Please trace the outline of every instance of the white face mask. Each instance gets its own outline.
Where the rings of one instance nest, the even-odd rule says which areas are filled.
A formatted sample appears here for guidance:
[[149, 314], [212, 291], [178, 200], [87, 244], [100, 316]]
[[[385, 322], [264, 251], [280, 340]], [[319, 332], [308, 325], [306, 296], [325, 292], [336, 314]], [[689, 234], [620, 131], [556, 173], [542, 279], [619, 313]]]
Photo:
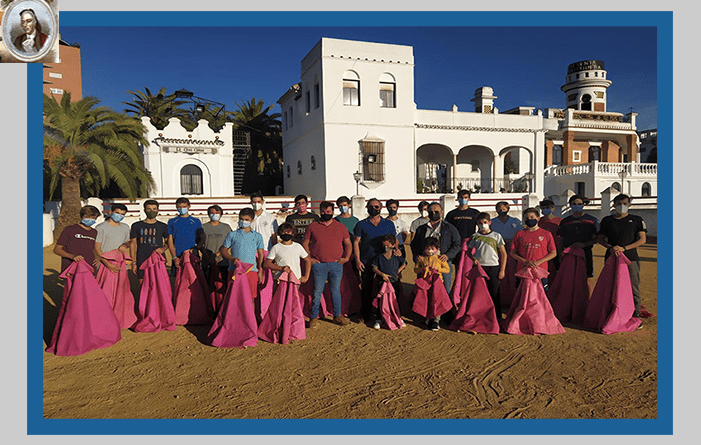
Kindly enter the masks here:
[[623, 204], [619, 204], [615, 206], [615, 210], [619, 213], [621, 214], [625, 214], [628, 212], [629, 208], [630, 207]]
[[481, 231], [488, 231], [490, 226], [488, 225], [490, 224], [482, 223], [480, 224], [478, 224], [478, 229]]
[[265, 208], [265, 204], [263, 203], [258, 202], [254, 202], [253, 204], [252, 202], [252, 208], [256, 211], [260, 210]]

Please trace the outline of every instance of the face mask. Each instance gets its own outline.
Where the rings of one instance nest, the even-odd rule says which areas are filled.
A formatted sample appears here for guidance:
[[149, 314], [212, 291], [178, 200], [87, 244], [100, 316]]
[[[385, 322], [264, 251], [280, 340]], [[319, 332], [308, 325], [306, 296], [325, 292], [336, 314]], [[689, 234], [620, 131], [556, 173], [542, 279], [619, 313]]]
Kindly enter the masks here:
[[537, 219], [529, 219], [525, 221], [525, 225], [528, 227], [533, 227], [537, 225], [538, 221]]
[[552, 209], [548, 208], [543, 208], [542, 211], [543, 215], [546, 216], [550, 215], [552, 213]]
[[287, 234], [287, 233], [285, 234], [281, 234], [280, 237], [282, 240], [286, 242], [292, 240], [293, 236], [292, 234]]
[[500, 216], [504, 216], [508, 215], [508, 211], [502, 210], [498, 211], [497, 210], [497, 214]]
[[385, 246], [384, 249], [385, 252], [389, 252], [393, 250], [393, 247], [391, 246]]
[[250, 221], [239, 221], [238, 224], [239, 228], [245, 229], [246, 228], [250, 227], [251, 223]]
[[347, 213], [349, 211], [349, 207], [347, 206], [340, 206], [339, 210], [340, 210], [341, 213]]
[[156, 210], [152, 210], [148, 211], [145, 211], [145, 213], [148, 219], [153, 219], [158, 215], [158, 211]]
[[485, 223], [480, 223], [482, 224], [478, 224], [478, 229], [481, 231], [488, 231], [490, 227], [490, 225]]
[[264, 209], [264, 203], [257, 202], [253, 202], [255, 203], [252, 203], [252, 209], [256, 211]]
[[114, 213], [110, 216], [113, 221], [118, 223], [122, 221], [125, 215]]
[[221, 216], [220, 214], [209, 214], [209, 217], [211, 221], [219, 221]]
[[429, 212], [429, 216], [428, 214], [430, 221], [436, 222], [434, 221], [439, 221], [441, 218], [440, 212], [436, 211]]
[[300, 205], [298, 206], [298, 210], [301, 214], [302, 213], [306, 212], [307, 208], [307, 207], [306, 203], [305, 205]]
[[367, 210], [369, 215], [372, 217], [376, 216], [380, 214], [380, 209], [373, 207], [368, 207]]
[[420, 212], [419, 213], [421, 218], [427, 217], [426, 216], [426, 210], [420, 210]]
[[178, 208], [178, 212], [180, 215], [184, 215], [188, 214], [189, 210], [187, 207], [180, 207], [182, 208]]
[[578, 205], [572, 204], [574, 205], [571, 205], [572, 212], [577, 213], [579, 213], [583, 211], [583, 205]]
[[96, 220], [94, 219], [82, 219], [81, 222], [84, 225], [89, 227], [95, 224], [96, 222]]
[[620, 214], [625, 214], [628, 212], [629, 208], [630, 207], [622, 204], [620, 204], [615, 206], [615, 210]]
[[393, 210], [392, 208], [392, 210], [388, 209], [389, 216], [395, 216], [397, 214], [397, 210]]
[[431, 256], [436, 255], [437, 253], [437, 251], [432, 249], [433, 250], [429, 250], [425, 251], [426, 255]]
[[459, 203], [461, 206], [468, 205], [468, 199], [459, 199]]
[[327, 222], [333, 218], [333, 215], [331, 214], [321, 214], [320, 217], [321, 221]]

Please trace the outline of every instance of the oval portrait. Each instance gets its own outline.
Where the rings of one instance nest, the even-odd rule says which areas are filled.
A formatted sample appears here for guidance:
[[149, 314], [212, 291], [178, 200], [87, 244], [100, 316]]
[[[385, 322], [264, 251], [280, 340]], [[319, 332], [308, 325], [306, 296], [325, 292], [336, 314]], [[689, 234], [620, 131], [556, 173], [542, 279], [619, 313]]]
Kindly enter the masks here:
[[37, 62], [44, 58], [52, 49], [58, 38], [58, 22], [57, 13], [43, 0], [16, 0], [9, 3], [4, 9], [1, 28], [2, 32], [2, 40], [7, 51], [20, 62]]

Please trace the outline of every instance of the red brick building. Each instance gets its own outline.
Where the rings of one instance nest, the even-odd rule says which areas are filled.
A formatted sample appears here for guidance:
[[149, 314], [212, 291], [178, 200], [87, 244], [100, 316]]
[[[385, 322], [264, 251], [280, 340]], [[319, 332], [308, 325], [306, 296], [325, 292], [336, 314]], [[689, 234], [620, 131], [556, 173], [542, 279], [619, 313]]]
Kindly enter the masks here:
[[43, 93], [50, 96], [52, 95], [59, 101], [66, 92], [70, 92], [72, 101], [77, 101], [82, 99], [82, 83], [80, 46], [76, 44], [71, 44], [59, 39], [59, 63], [44, 63], [43, 68]]

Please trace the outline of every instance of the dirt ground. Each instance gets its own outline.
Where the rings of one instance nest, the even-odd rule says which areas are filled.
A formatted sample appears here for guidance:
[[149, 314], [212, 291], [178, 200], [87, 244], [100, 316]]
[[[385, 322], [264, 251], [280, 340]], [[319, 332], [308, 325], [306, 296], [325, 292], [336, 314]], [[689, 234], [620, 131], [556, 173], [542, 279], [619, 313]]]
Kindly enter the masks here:
[[[438, 333], [426, 330], [404, 300], [401, 304], [407, 327], [398, 331], [374, 330], [355, 321], [344, 328], [325, 321], [315, 331], [307, 331], [308, 338], [285, 346], [260, 341], [256, 347], [244, 349], [219, 349], [202, 344], [209, 327], [179, 327], [174, 332], [138, 333], [123, 329], [121, 342], [77, 357], [61, 357], [43, 352], [43, 410], [45, 418], [473, 418], [485, 419], [516, 418], [657, 418], [657, 317], [643, 319], [643, 330], [606, 336], [568, 327], [565, 334], [546, 336], [478, 335], [441, 329]], [[51, 337], [63, 293], [58, 278], [60, 260], [48, 248], [44, 249], [44, 350]], [[647, 244], [640, 248], [643, 303], [650, 313], [657, 314], [657, 245]], [[604, 249], [597, 245], [594, 251], [595, 271], [601, 271]], [[404, 276], [405, 295], [410, 295], [414, 277], [411, 271]], [[136, 282], [132, 283], [133, 293], [138, 295]]]

